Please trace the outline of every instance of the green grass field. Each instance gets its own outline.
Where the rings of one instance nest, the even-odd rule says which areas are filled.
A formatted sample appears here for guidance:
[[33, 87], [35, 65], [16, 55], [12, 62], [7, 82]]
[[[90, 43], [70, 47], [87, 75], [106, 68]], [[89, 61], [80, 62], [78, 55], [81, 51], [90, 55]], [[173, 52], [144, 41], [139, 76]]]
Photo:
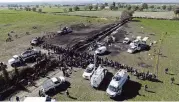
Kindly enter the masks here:
[[[177, 27], [177, 26], [179, 23], [178, 21], [160, 20], [153, 20], [141, 19], [137, 19], [141, 21], [140, 24], [144, 26], [145, 29], [144, 32], [154, 32], [155, 34], [154, 38], [159, 40], [160, 39], [161, 39], [163, 34], [166, 32], [168, 33], [163, 39], [163, 43], [161, 49], [162, 56], [163, 55], [167, 57], [160, 57], [159, 60], [159, 66], [158, 75], [160, 80], [164, 82], [162, 83], [157, 83], [147, 82], [154, 90], [156, 92], [155, 94], [151, 94], [148, 100], [170, 100], [179, 100], [178, 95], [179, 97], [179, 86], [177, 85], [171, 85], [170, 82], [170, 78], [175, 76], [176, 84], [179, 84], [178, 73], [179, 73], [178, 68], [179, 49], [178, 42], [179, 34], [178, 36], [179, 30]], [[173, 74], [175, 75], [168, 75], [164, 74], [164, 70], [165, 68], [169, 68], [169, 73]], [[154, 63], [156, 59], [155, 57], [154, 61]], [[158, 47], [155, 49], [158, 50]]]
[[[7, 37], [8, 32], [12, 31], [12, 30], [16, 32], [16, 34], [21, 35], [25, 35], [25, 32], [35, 33], [39, 33], [42, 31], [51, 31], [55, 30], [60, 29], [60, 25], [67, 26], [71, 24], [83, 22], [83, 23], [87, 23], [87, 20], [91, 21], [91, 23], [102, 23], [110, 21], [111, 20], [104, 20], [96, 18], [79, 17], [75, 16], [66, 16], [60, 15], [46, 14], [42, 14], [34, 12], [20, 11], [9, 10], [3, 9], [5, 10], [0, 10], [0, 23], [1, 21], [0, 28], [0, 33], [1, 33], [0, 37], [0, 41], [4, 41]], [[36, 26], [37, 26], [37, 29], [34, 29], [31, 27]]]

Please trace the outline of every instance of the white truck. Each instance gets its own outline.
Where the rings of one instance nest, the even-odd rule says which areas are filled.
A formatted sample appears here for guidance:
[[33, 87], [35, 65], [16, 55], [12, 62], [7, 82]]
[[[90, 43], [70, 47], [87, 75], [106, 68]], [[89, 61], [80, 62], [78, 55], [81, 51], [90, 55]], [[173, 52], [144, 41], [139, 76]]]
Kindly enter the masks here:
[[99, 88], [99, 87], [101, 83], [105, 77], [107, 73], [107, 68], [106, 70], [103, 66], [99, 66], [92, 76], [90, 80], [90, 83], [93, 88]]
[[28, 60], [35, 60], [35, 57], [36, 59], [39, 54], [39, 51], [35, 50], [37, 49], [33, 49], [31, 50], [27, 50], [24, 52], [20, 54], [22, 55], [15, 55], [10, 59], [8, 60], [8, 64], [12, 66], [13, 67], [14, 67], [17, 66], [15, 67], [19, 66]]
[[128, 74], [126, 70], [121, 69], [121, 70], [118, 71], [113, 77], [106, 91], [108, 95], [112, 98], [117, 97], [115, 96], [121, 95], [122, 91], [122, 88], [124, 84], [125, 84], [128, 79]]
[[[132, 42], [131, 42], [127, 51], [129, 53], [133, 53], [137, 51], [145, 50], [149, 49], [149, 47], [146, 43], [146, 41], [141, 40], [137, 39], [135, 40]], [[144, 40], [146, 40], [145, 38]]]

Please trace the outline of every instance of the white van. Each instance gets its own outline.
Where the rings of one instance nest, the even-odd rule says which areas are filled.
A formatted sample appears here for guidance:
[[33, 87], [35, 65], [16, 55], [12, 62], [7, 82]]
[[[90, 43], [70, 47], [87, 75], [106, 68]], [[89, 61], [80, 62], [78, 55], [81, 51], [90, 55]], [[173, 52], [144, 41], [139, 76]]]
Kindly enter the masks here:
[[113, 77], [106, 91], [108, 95], [112, 98], [116, 97], [117, 95], [121, 95], [122, 91], [122, 88], [124, 84], [125, 84], [128, 79], [128, 74], [126, 70], [121, 69], [121, 70], [118, 71]]
[[103, 66], [99, 66], [92, 76], [90, 80], [90, 83], [93, 88], [98, 88], [105, 77], [107, 72], [107, 68], [106, 70]]

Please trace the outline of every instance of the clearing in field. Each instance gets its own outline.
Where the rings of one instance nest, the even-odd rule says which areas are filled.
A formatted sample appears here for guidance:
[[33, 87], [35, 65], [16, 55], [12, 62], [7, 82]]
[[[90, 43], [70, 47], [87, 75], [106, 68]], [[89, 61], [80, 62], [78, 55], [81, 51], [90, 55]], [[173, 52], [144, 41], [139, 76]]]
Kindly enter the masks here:
[[[154, 53], [154, 50], [158, 51], [160, 45], [159, 44], [159, 39], [161, 39], [163, 35], [167, 32], [167, 35], [163, 38], [163, 42], [161, 45], [161, 52], [159, 56], [159, 61], [158, 74], [159, 82], [143, 81], [136, 78], [131, 75], [130, 74], [131, 80], [131, 81], [126, 84], [126, 86], [123, 91], [124, 91], [122, 95], [118, 97], [117, 101], [121, 100], [142, 101], [151, 100], [155, 101], [172, 100], [179, 100], [178, 98], [179, 92], [178, 93], [179, 88], [178, 83], [179, 85], [178, 76], [178, 68], [177, 70], [178, 63], [178, 47], [179, 49], [177, 42], [179, 30], [178, 30], [176, 25], [178, 25], [179, 23], [178, 21], [158, 20], [136, 19], [128, 23], [122, 28], [123, 32], [124, 33], [118, 33], [128, 37], [136, 36], [140, 36], [144, 37], [147, 36], [149, 37], [149, 41], [158, 41], [156, 42], [158, 43], [153, 45], [150, 51], [142, 52], [134, 54], [128, 54], [126, 50], [122, 50], [118, 49], [118, 51], [111, 50], [111, 51], [110, 55], [107, 55], [108, 58], [134, 67], [141, 71], [147, 72], [148, 71], [152, 72], [157, 74], [156, 63], [157, 59], [157, 55], [158, 54]], [[57, 97], [60, 100], [67, 100], [65, 101], [76, 100], [84, 101], [86, 100], [90, 101], [93, 100], [97, 101], [104, 100], [108, 101], [112, 100], [106, 95], [105, 89], [103, 90], [93, 90], [89, 84], [89, 81], [82, 79], [82, 75], [83, 71], [81, 70], [76, 71], [78, 72], [73, 72], [72, 76], [70, 79], [71, 84], [71, 88], [69, 90], [71, 94], [74, 98], [70, 99], [64, 95], [60, 94], [53, 97]], [[174, 77], [175, 79], [175, 84], [171, 84], [171, 78]], [[147, 93], [144, 89], [144, 85], [148, 85], [148, 91]], [[165, 68], [169, 68], [169, 74], [165, 74]], [[112, 70], [109, 71], [114, 75], [116, 71]], [[121, 42], [124, 39], [120, 39]]]
[[[160, 82], [143, 81], [138, 79], [130, 74], [130, 80], [123, 89], [123, 92], [121, 96], [117, 97], [117, 101], [129, 100], [132, 101], [144, 101], [148, 100], [157, 101], [179, 100], [179, 92], [176, 90], [179, 90], [178, 68], [179, 48], [178, 42], [179, 34], [178, 36], [179, 30], [177, 27], [179, 23], [178, 21], [161, 20], [134, 19], [121, 27], [116, 37], [119, 41], [114, 43], [117, 47], [111, 48], [110, 51], [111, 53], [104, 56], [111, 60], [120, 62], [133, 67], [138, 70], [146, 72], [149, 71], [156, 74]], [[42, 14], [31, 12], [21, 11], [17, 11], [1, 10], [0, 13], [1, 18], [0, 33], [1, 50], [0, 59], [2, 61], [6, 61], [13, 55], [21, 53], [25, 49], [31, 45], [29, 43], [32, 38], [45, 34], [39, 34], [42, 32], [56, 31], [65, 26], [69, 26], [74, 29], [74, 33], [57, 38], [47, 40], [47, 42], [57, 45], [65, 45], [73, 44], [80, 40], [81, 40], [103, 30], [114, 21], [108, 19], [80, 17], [74, 16], [67, 16], [47, 14]], [[59, 101], [70, 101], [74, 100], [81, 101], [113, 101], [106, 94], [106, 87], [109, 83], [111, 77], [115, 74], [116, 70], [108, 68], [110, 72], [109, 79], [101, 86], [105, 86], [100, 90], [96, 90], [91, 87], [88, 80], [84, 80], [82, 77], [83, 69], [75, 69], [70, 78], [66, 79], [71, 83], [71, 87], [69, 90], [71, 98], [67, 97], [62, 93], [57, 93], [54, 97]], [[149, 42], [156, 41], [158, 42], [153, 45], [149, 51], [140, 52], [135, 54], [131, 54], [127, 53], [127, 46], [122, 46], [121, 43], [125, 37], [131, 38], [136, 36], [149, 37]], [[71, 12], [75, 15], [75, 13], [79, 13], [82, 15], [92, 16], [93, 14], [97, 15], [102, 15], [102, 17], [106, 17], [109, 15], [114, 15], [113, 13], [115, 12], [117, 18], [121, 14], [117, 12], [119, 11], [112, 11], [108, 13], [104, 13], [107, 11], [91, 11], [87, 12], [79, 11], [77, 12]], [[7, 37], [7, 33], [13, 30], [20, 38], [18, 39], [14, 39], [14, 41], [6, 43], [4, 42]], [[176, 78], [174, 84], [171, 84], [171, 79], [172, 77]], [[169, 73], [165, 75], [165, 69], [169, 67]], [[144, 85], [148, 85], [148, 91], [144, 91]], [[157, 52], [161, 46], [161, 50], [159, 54], [155, 53]], [[30, 35], [26, 35], [25, 32], [30, 32]], [[46, 12], [51, 12], [48, 8]], [[36, 25], [37, 29], [32, 28]], [[157, 68], [157, 61], [158, 63], [158, 71]], [[161, 39], [163, 42], [159, 43]], [[31, 93], [31, 95], [37, 95], [32, 93]], [[36, 89], [37, 94], [38, 89]], [[27, 95], [30, 94], [26, 92]]]

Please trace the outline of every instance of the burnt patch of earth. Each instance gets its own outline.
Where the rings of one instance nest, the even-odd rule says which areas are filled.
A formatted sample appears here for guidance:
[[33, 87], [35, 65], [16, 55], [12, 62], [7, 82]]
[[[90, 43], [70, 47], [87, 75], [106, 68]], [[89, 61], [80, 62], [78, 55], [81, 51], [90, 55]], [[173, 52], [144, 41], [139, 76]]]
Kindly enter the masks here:
[[69, 27], [73, 30], [77, 30], [78, 31], [84, 29], [90, 28], [92, 25], [87, 24], [89, 25], [82, 23], [78, 23], [80, 24], [74, 24]]
[[112, 24], [103, 24], [105, 25], [97, 26], [93, 25], [93, 27], [91, 27], [91, 26], [86, 29], [79, 28], [82, 30], [73, 30], [73, 32], [69, 34], [63, 35], [58, 35], [53, 38], [49, 39], [45, 39], [47, 40], [44, 42], [58, 46], [65, 47], [63, 48], [67, 47], [71, 47], [77, 43], [88, 38], [90, 38], [95, 35], [99, 33], [107, 28], [111, 27], [112, 26], [114, 25]]
[[139, 62], [141, 63], [138, 63], [138, 66], [145, 68], [151, 68], [152, 66], [147, 64], [143, 62]]

